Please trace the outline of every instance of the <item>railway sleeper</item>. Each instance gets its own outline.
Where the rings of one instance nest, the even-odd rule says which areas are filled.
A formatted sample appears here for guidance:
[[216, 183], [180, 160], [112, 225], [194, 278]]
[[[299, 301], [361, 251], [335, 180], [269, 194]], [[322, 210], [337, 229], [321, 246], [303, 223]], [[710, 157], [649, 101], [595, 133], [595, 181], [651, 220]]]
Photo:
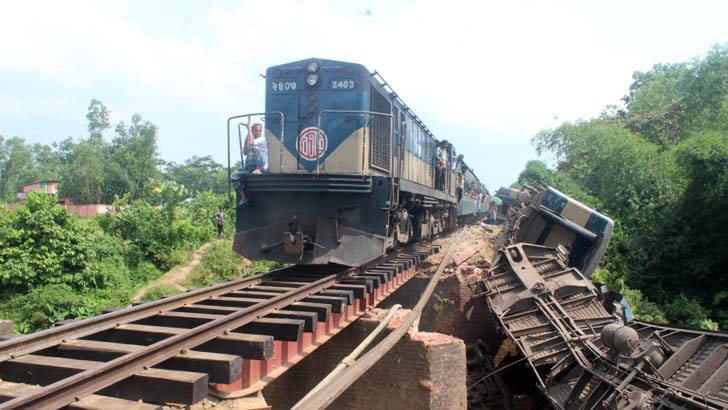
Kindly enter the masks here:
[[[254, 334], [233, 333], [222, 335], [199, 346], [196, 350], [217, 353], [238, 355], [245, 359], [252, 359], [263, 360], [269, 358], [273, 353], [273, 337]], [[183, 333], [189, 329], [133, 324], [127, 324], [92, 335], [86, 337], [85, 340], [94, 340], [119, 343], [137, 344], [147, 346], [171, 336]]]
[[[140, 324], [160, 326], [166, 326], [182, 328], [192, 328], [208, 322], [222, 317], [226, 314], [239, 310], [231, 307], [224, 311], [222, 307], [212, 308], [219, 313], [206, 313], [179, 311], [167, 312], [151, 317], [147, 318], [135, 323]], [[314, 332], [318, 322], [318, 315], [314, 312], [296, 312], [296, 313], [280, 311], [276, 311], [265, 316], [264, 318], [298, 319], [304, 321], [303, 332]]]
[[[227, 354], [204, 352], [196, 350], [191, 350], [179, 354], [153, 367], [163, 369], [208, 373], [211, 383], [229, 383], [241, 377], [242, 360], [240, 356]], [[40, 355], [84, 360], [101, 361], [109, 361], [126, 354], [145, 348], [141, 345], [137, 345], [89, 340], [67, 340], [55, 347], [39, 352]]]
[[[105, 396], [95, 394], [91, 394], [76, 401], [68, 405], [65, 409], [72, 410], [109, 409], [142, 410], [159, 410], [163, 407], [157, 405]], [[4, 381], [0, 381], [0, 403], [9, 400], [29, 394], [39, 387], [23, 383], [16, 383]]]
[[[129, 400], [137, 400], [141, 399], [154, 402], [169, 402], [191, 404], [199, 401], [207, 397], [209, 376], [204, 373], [148, 368], [126, 379], [111, 385], [98, 392], [102, 395], [109, 395]], [[10, 381], [17, 381], [30, 384], [48, 385], [99, 365], [103, 362], [43, 356], [30, 354], [0, 363], [0, 370], [3, 380]]]

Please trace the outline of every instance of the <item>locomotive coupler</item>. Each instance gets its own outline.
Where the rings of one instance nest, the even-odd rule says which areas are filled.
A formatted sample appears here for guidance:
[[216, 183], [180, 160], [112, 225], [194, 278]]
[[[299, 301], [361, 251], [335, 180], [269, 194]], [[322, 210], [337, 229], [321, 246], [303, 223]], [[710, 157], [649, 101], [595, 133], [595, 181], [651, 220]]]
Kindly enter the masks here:
[[302, 255], [304, 251], [304, 240], [302, 232], [297, 232], [293, 233], [289, 232], [283, 232], [283, 239], [284, 249], [286, 254], [298, 255]]

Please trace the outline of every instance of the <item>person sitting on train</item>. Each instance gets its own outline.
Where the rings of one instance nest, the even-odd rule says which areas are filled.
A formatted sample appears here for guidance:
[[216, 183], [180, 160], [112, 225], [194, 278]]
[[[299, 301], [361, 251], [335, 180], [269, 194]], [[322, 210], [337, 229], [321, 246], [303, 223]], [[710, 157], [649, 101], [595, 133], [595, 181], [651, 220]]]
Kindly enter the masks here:
[[245, 141], [243, 149], [243, 154], [245, 155], [243, 168], [235, 172], [232, 176], [232, 181], [235, 185], [235, 189], [241, 198], [238, 205], [250, 206], [251, 202], [249, 196], [245, 190], [248, 175], [253, 174], [259, 174], [269, 171], [267, 142], [264, 136], [262, 136], [262, 126], [259, 122], [252, 125], [249, 121], [247, 124], [248, 134]]
[[266, 138], [262, 134], [262, 124], [256, 123], [252, 125], [252, 131], [250, 122], [247, 123], [248, 134], [243, 149], [243, 153], [246, 157], [245, 169], [254, 175], [269, 171], [268, 154], [268, 150]]
[[436, 159], [435, 176], [436, 184], [435, 182], [436, 189], [441, 190], [445, 190], [445, 177], [447, 170], [448, 156], [447, 152], [448, 142], [447, 140], [443, 140], [439, 145], [436, 151]]

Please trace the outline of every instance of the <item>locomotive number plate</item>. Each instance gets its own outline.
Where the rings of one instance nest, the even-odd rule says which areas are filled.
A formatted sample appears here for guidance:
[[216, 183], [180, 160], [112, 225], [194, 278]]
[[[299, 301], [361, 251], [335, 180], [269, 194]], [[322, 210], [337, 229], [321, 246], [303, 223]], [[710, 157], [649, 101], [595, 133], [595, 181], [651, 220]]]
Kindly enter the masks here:
[[348, 90], [353, 89], [357, 86], [356, 85], [355, 81], [350, 79], [333, 79], [330, 83], [330, 88], [333, 90]]
[[275, 92], [286, 92], [295, 91], [297, 87], [297, 85], [295, 81], [272, 81], [271, 84], [272, 90]]

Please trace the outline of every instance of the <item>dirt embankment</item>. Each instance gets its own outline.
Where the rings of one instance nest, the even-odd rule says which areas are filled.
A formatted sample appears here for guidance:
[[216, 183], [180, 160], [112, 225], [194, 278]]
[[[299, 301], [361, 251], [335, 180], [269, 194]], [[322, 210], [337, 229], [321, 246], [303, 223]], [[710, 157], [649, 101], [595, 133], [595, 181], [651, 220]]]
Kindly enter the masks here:
[[176, 289], [182, 292], [188, 290], [183, 285], [187, 278], [201, 262], [203, 255], [208, 251], [214, 242], [208, 242], [194, 252], [192, 258], [188, 263], [175, 266], [169, 271], [159, 278], [151, 282], [137, 292], [131, 301], [139, 301], [148, 290], [158, 287], [167, 287]]

